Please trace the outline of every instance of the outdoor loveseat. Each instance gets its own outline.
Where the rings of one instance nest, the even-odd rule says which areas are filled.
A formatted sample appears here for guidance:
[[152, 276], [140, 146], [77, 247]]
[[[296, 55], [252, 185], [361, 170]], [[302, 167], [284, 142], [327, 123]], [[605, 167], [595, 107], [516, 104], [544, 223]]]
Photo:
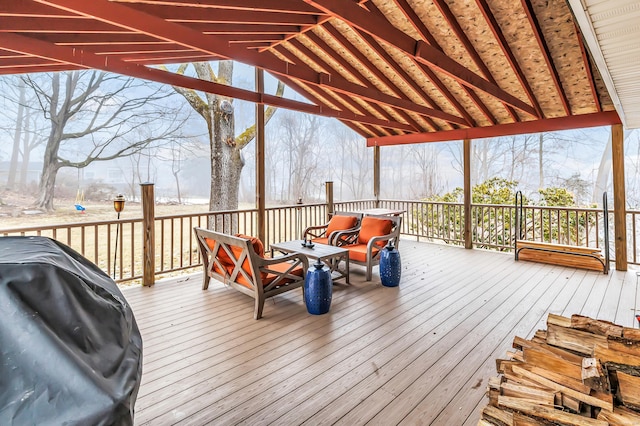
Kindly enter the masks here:
[[292, 254], [270, 258], [264, 258], [264, 245], [259, 239], [242, 235], [234, 236], [197, 227], [194, 229], [203, 263], [203, 290], [208, 289], [209, 279], [213, 278], [255, 299], [254, 319], [258, 319], [262, 317], [264, 302], [268, 298], [303, 286], [308, 264], [306, 256], [299, 254]]

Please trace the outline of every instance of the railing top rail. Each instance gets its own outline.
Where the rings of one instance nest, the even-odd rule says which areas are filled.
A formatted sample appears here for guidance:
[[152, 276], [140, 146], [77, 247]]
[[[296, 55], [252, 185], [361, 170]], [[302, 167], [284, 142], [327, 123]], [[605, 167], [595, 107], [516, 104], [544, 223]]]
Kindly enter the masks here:
[[122, 219], [118, 219], [87, 222], [57, 223], [48, 225], [14, 228], [0, 229], [0, 234], [9, 233], [36, 232], [45, 230], [58, 229], [77, 228], [86, 227], [103, 226], [111, 224], [124, 223], [135, 223], [142, 222], [142, 218], [131, 218], [129, 219], [126, 218]]

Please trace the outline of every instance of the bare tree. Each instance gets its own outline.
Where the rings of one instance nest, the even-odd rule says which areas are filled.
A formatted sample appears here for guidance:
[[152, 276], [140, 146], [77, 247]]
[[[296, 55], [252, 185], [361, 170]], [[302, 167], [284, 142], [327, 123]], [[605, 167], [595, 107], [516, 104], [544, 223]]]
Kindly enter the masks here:
[[[336, 171], [340, 185], [338, 189], [338, 195], [339, 199], [364, 199], [371, 190], [372, 174], [373, 156], [372, 150], [367, 148], [361, 136], [352, 131], [340, 123], [335, 122], [331, 138], [337, 143], [337, 150], [341, 153], [340, 158], [330, 162], [331, 164], [335, 164], [334, 170], [339, 167]], [[343, 186], [348, 190], [347, 194], [343, 194]]]
[[[205, 92], [204, 97], [200, 97], [196, 91], [178, 87], [173, 88], [186, 99], [190, 105], [205, 121], [207, 125], [210, 148], [211, 167], [210, 198], [209, 206], [212, 211], [236, 209], [238, 205], [238, 199], [241, 173], [244, 163], [241, 151], [255, 138], [256, 132], [255, 125], [246, 129], [239, 135], [235, 136], [235, 124], [233, 99]], [[232, 85], [233, 79], [233, 61], [219, 61], [217, 74], [209, 63], [201, 63], [183, 64], [177, 69], [177, 74], [184, 74], [190, 64], [200, 79], [228, 85]], [[268, 107], [265, 112], [265, 123], [269, 121], [275, 112], [276, 108]], [[279, 82], [276, 94], [280, 97], [284, 91], [284, 86]]]
[[287, 154], [288, 179], [287, 190], [287, 199], [291, 201], [300, 198], [307, 199], [313, 192], [313, 185], [319, 186], [324, 180], [319, 174], [321, 157], [319, 140], [320, 124], [319, 118], [314, 115], [286, 112], [279, 116], [280, 140]]
[[170, 108], [165, 101], [169, 94], [158, 87], [154, 88], [142, 81], [97, 71], [74, 71], [39, 75], [26, 75], [24, 79], [26, 85], [35, 93], [39, 110], [49, 122], [50, 127], [43, 160], [43, 166], [36, 206], [48, 210], [53, 210], [53, 205], [56, 178], [59, 170], [64, 167], [83, 168], [96, 161], [106, 161], [131, 155], [153, 144], [159, 143], [173, 136], [181, 126], [176, 108]]
[[439, 151], [434, 144], [420, 144], [412, 147], [411, 151], [411, 155], [417, 163], [417, 174], [416, 179], [412, 179], [412, 182], [417, 185], [411, 185], [412, 196], [418, 198], [430, 197], [438, 194], [444, 190], [443, 180], [438, 167], [438, 157]]

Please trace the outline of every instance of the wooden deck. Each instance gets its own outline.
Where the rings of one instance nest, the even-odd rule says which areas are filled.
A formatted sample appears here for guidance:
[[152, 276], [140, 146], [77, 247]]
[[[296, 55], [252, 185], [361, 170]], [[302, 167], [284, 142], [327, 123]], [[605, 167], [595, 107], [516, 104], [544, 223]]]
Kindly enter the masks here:
[[300, 290], [286, 293], [266, 303], [263, 320], [252, 320], [253, 300], [214, 281], [207, 291], [202, 291], [200, 273], [158, 283], [152, 288], [131, 288], [123, 291], [133, 308], [144, 340], [144, 363], [142, 381], [136, 405], [136, 424], [162, 425], [169, 424], [201, 425], [206, 424], [286, 425], [361, 424], [384, 425], [476, 425], [479, 409], [487, 403], [484, 394], [488, 378], [495, 375], [495, 358], [503, 356], [515, 335], [530, 337], [536, 329], [543, 328], [547, 312], [568, 315], [578, 313], [637, 327], [633, 314], [640, 302], [635, 271], [603, 273], [525, 262], [514, 262], [512, 255], [403, 240], [400, 249], [404, 266], [400, 288], [381, 287], [376, 267], [372, 283], [364, 282], [364, 268], [352, 267], [351, 285], [336, 284], [330, 314], [315, 317], [306, 312]]

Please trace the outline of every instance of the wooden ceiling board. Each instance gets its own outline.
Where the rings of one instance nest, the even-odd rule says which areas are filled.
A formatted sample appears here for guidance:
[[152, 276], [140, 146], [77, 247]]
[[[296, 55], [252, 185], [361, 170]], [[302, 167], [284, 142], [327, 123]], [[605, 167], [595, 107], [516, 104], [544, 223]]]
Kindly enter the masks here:
[[528, 81], [532, 91], [542, 110], [544, 117], [551, 118], [565, 115], [560, 98], [553, 88], [553, 79], [547, 67], [544, 57], [537, 44], [534, 32], [528, 22], [526, 13], [519, 1], [504, 0], [494, 1], [489, 2], [490, 8], [515, 58], [522, 70], [524, 77]]
[[[538, 0], [531, 2], [541, 28], [552, 58], [553, 64], [556, 69], [572, 114], [585, 114], [598, 112], [590, 89], [579, 43], [576, 36], [576, 29], [571, 12], [565, 0]], [[548, 3], [553, 3], [552, 7], [548, 7]]]

